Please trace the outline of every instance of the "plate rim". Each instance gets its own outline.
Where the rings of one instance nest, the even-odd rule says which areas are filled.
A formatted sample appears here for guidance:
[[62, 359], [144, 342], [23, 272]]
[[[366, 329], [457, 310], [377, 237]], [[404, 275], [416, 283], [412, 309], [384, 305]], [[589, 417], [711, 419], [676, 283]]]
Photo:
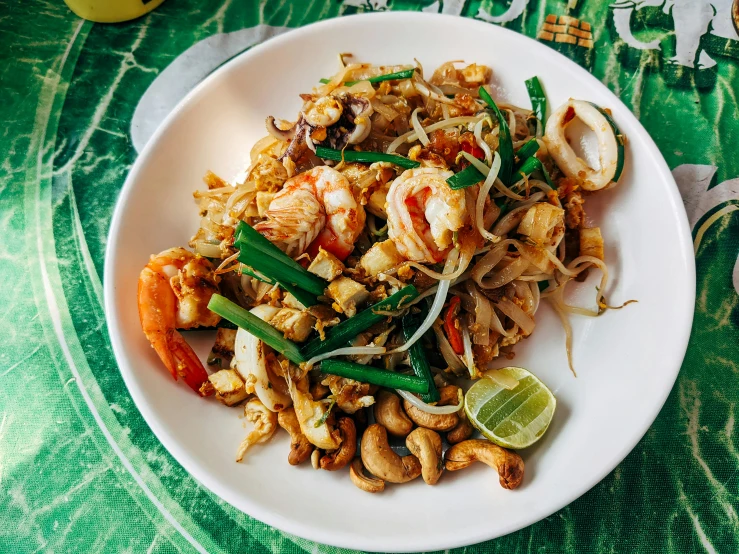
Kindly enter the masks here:
[[[387, 11], [334, 17], [292, 29], [258, 44], [235, 56], [207, 76], [182, 98], [162, 122], [137, 156], [120, 191], [108, 231], [103, 274], [104, 308], [109, 337], [118, 369], [130, 395], [145, 422], [160, 442], [180, 465], [199, 483], [237, 510], [265, 524], [308, 540], [336, 547], [377, 551], [411, 552], [462, 547], [501, 537], [534, 524], [566, 507], [598, 484], [622, 462], [641, 440], [654, 423], [674, 386], [686, 354], [693, 323], [696, 291], [696, 272], [691, 229], [679, 190], [665, 159], [649, 133], [629, 108], [605, 85], [591, 73], [564, 55], [530, 37], [507, 28], [468, 17], [408, 11]], [[332, 536], [253, 503], [250, 499], [239, 496], [238, 500], [209, 475], [193, 471], [195, 465], [181, 446], [160, 424], [155, 413], [150, 409], [128, 371], [124, 371], [119, 362], [125, 349], [118, 337], [120, 317], [115, 306], [115, 289], [109, 276], [114, 273], [113, 260], [125, 208], [137, 177], [146, 163], [154, 146], [195, 98], [246, 57], [251, 57], [266, 49], [277, 48], [283, 41], [294, 40], [297, 35], [313, 32], [316, 28], [340, 26], [349, 20], [411, 19], [415, 21], [437, 19], [477, 27], [485, 32], [507, 34], [530, 43], [533, 51], [544, 49], [581, 78], [590, 81], [603, 91], [613, 105], [618, 105], [643, 133], [648, 152], [656, 168], [668, 182], [669, 202], [679, 221], [678, 239], [682, 247], [681, 265], [686, 265], [688, 293], [678, 308], [688, 314], [671, 351], [674, 360], [670, 387], [663, 388], [661, 398], [657, 398], [642, 430], [633, 436], [587, 486], [564, 495], [545, 513], [526, 524], [501, 525], [493, 532], [466, 533], [463, 537], [448, 536], [445, 542], [425, 542], [424, 537], [416, 535], [400, 545], [387, 543], [382, 537], [368, 540], [369, 544], [359, 544], [363, 540], [342, 535]]]

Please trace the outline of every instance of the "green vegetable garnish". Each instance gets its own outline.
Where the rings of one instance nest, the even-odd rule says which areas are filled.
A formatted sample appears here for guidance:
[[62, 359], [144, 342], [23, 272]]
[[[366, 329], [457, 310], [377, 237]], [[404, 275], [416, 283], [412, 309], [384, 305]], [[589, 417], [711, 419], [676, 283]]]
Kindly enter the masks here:
[[[411, 366], [416, 376], [427, 382], [428, 388], [428, 393], [421, 393], [421, 400], [426, 403], [438, 402], [440, 398], [439, 391], [435, 385], [428, 361], [426, 357], [422, 343], [419, 339], [410, 347], [409, 352]], [[403, 334], [405, 339], [409, 340], [418, 329], [423, 322], [425, 314], [422, 312], [417, 314], [409, 313], [402, 318]]]
[[499, 177], [504, 184], [509, 185], [511, 180], [514, 164], [514, 154], [511, 133], [506, 120], [503, 114], [487, 91], [481, 86], [479, 89], [479, 95], [487, 104], [497, 117], [499, 125], [499, 145], [498, 149], [501, 159], [501, 165], [499, 173]]
[[241, 263], [255, 271], [265, 278], [278, 282], [282, 288], [293, 294], [304, 306], [311, 306], [317, 303], [317, 296], [322, 296], [328, 284], [324, 280], [309, 272], [242, 220], [237, 227], [234, 245], [241, 251], [238, 258]]
[[526, 87], [529, 95], [533, 110], [537, 118], [543, 125], [545, 124], [547, 105], [547, 100], [539, 80], [538, 77], [535, 76], [525, 81]]
[[[391, 80], [398, 80], [407, 79], [412, 77], [415, 69], [406, 70], [368, 78], [357, 81], [350, 81], [342, 83], [345, 86], [352, 86], [361, 81], [368, 81], [371, 83], [376, 83]], [[327, 84], [331, 82], [331, 79], [321, 78], [319, 81], [323, 84]]]
[[372, 306], [360, 312], [327, 331], [325, 341], [317, 337], [303, 347], [300, 354], [307, 360], [319, 355], [332, 351], [344, 346], [359, 334], [375, 324], [385, 319], [393, 312], [401, 309], [419, 294], [414, 286], [410, 285]]
[[476, 168], [472, 165], [471, 165], [447, 179], [446, 181], [450, 188], [456, 190], [465, 188], [476, 184], [485, 180], [485, 176]]
[[401, 156], [376, 152], [345, 150], [339, 150], [318, 146], [316, 149], [316, 154], [319, 158], [328, 159], [335, 161], [358, 162], [370, 163], [381, 162], [389, 162], [407, 169], [419, 167], [420, 163]]
[[399, 389], [421, 394], [428, 392], [428, 384], [425, 380], [414, 375], [409, 375], [399, 374], [386, 370], [376, 368], [354, 363], [335, 360], [326, 360], [321, 363], [320, 368], [321, 372], [376, 385], [392, 389]]
[[258, 317], [233, 302], [218, 294], [214, 294], [208, 304], [208, 309], [228, 320], [247, 331], [296, 364], [299, 364], [307, 360], [301, 354], [297, 345], [284, 337], [282, 333]]

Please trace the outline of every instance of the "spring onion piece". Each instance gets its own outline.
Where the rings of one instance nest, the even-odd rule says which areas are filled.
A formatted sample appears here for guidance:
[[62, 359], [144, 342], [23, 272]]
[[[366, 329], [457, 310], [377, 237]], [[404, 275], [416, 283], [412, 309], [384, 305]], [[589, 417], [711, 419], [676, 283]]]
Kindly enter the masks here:
[[534, 138], [525, 143], [516, 153], [516, 157], [518, 161], [516, 164], [514, 172], [516, 173], [520, 170], [520, 166], [528, 159], [536, 154], [539, 149], [539, 145], [538, 140]]
[[327, 284], [323, 279], [309, 272], [242, 220], [237, 227], [234, 244], [240, 250], [239, 261], [247, 267], [247, 273], [251, 274], [255, 271], [267, 278], [277, 282], [286, 290], [294, 295], [304, 306], [311, 306], [317, 303], [316, 297], [323, 295]]
[[548, 172], [539, 159], [534, 156], [531, 156], [523, 162], [520, 168], [517, 169], [516, 178], [521, 175], [528, 176], [532, 173], [537, 170], [541, 171], [544, 176], [545, 180], [550, 187], [555, 188], [555, 186], [551, 180]]
[[475, 166], [469, 165], [468, 167], [452, 176], [447, 179], [446, 181], [450, 188], [454, 190], [462, 189], [476, 184], [482, 181], [484, 181], [485, 177]]
[[436, 415], [441, 415], [455, 413], [459, 411], [462, 407], [464, 398], [460, 389], [460, 402], [456, 405], [438, 406], [434, 406], [427, 404], [415, 396], [401, 389], [397, 389], [398, 394], [419, 410]]
[[308, 343], [302, 350], [302, 356], [306, 359], [311, 359], [319, 355], [331, 352], [346, 345], [360, 333], [377, 323], [385, 319], [390, 314], [406, 307], [419, 294], [415, 286], [409, 285], [394, 294], [326, 331], [326, 337], [323, 341], [317, 338]]
[[[257, 272], [275, 280], [286, 292], [290, 293], [304, 306], [309, 307], [318, 304], [318, 297], [324, 293], [315, 294], [314, 290], [319, 290], [309, 281], [304, 279], [302, 272], [298, 272], [256, 249], [251, 250], [240, 250], [239, 261], [245, 266], [244, 271], [251, 273]], [[305, 290], [310, 286], [312, 290]]]
[[321, 372], [380, 386], [388, 388], [414, 392], [420, 394], [428, 391], [428, 382], [425, 380], [414, 375], [407, 375], [395, 373], [391, 371], [343, 361], [335, 360], [325, 360], [320, 367]]
[[258, 280], [272, 285], [276, 284], [276, 281], [261, 274], [242, 264], [239, 271], [252, 277]]
[[[376, 76], [365, 79], [361, 79], [361, 81], [368, 81], [371, 83], [375, 83], [392, 80], [397, 80], [408, 79], [412, 77], [415, 69], [411, 68], [411, 69], [404, 70], [383, 75]], [[350, 81], [343, 84], [346, 86], [351, 86], [355, 84], [360, 81]]]
[[533, 110], [538, 120], [544, 125], [546, 121], [547, 100], [538, 77], [535, 76], [525, 81], [526, 86], [531, 102]]
[[299, 347], [293, 342], [285, 338], [282, 333], [255, 315], [222, 296], [218, 294], [214, 294], [208, 304], [208, 309], [240, 327], [259, 339], [294, 363], [299, 364], [304, 362], [305, 358], [301, 355]]
[[234, 236], [234, 246], [239, 249], [244, 245], [257, 248], [264, 251], [272, 256], [277, 258], [296, 269], [305, 269], [291, 258], [282, 252], [279, 248], [244, 221], [240, 221], [237, 226]]
[[404, 168], [409, 169], [419, 167], [420, 163], [401, 156], [376, 152], [345, 150], [339, 150], [318, 146], [316, 149], [316, 155], [320, 158], [336, 161], [357, 162], [371, 163], [380, 162], [389, 162]]
[[481, 86], [479, 89], [479, 95], [496, 115], [499, 125], [499, 144], [498, 151], [501, 157], [501, 168], [499, 173], [499, 177], [504, 184], [509, 186], [514, 166], [514, 156], [513, 145], [511, 137], [511, 132], [504, 116], [488, 92]]
[[[423, 346], [419, 340], [409, 350], [411, 366], [416, 376], [425, 380], [428, 384], [428, 393], [421, 393], [421, 398], [425, 403], [434, 402], [438, 402], [440, 398], [439, 392], [434, 383], [429, 364], [425, 354]], [[410, 340], [421, 324], [425, 314], [421, 313], [409, 313], [402, 318], [403, 333], [405, 340]]]
[[[415, 69], [411, 68], [411, 69], [391, 73], [367, 78], [353, 81], [348, 81], [343, 83], [344, 86], [350, 87], [362, 81], [367, 81], [371, 83], [375, 83], [392, 80], [399, 80], [412, 78]], [[331, 80], [326, 78], [322, 78], [318, 81], [323, 84], [327, 84], [331, 82]]]

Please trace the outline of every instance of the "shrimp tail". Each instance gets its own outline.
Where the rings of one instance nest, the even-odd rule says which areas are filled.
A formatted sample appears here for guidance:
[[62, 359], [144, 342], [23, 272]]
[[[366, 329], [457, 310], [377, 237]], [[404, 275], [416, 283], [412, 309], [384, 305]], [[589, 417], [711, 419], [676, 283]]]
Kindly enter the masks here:
[[195, 353], [179, 332], [174, 329], [169, 329], [166, 334], [166, 352], [164, 356], [160, 349], [155, 347], [160, 357], [174, 378], [181, 377], [189, 387], [202, 396], [208, 396], [200, 390], [204, 382], [208, 380], [208, 375], [201, 362]]

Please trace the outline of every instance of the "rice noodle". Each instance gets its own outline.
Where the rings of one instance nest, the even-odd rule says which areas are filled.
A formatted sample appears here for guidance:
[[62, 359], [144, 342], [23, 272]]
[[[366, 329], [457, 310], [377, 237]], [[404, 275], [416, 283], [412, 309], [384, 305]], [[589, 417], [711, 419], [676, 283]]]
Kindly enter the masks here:
[[472, 282], [466, 281], [465, 287], [475, 303], [475, 330], [472, 337], [474, 344], [483, 345], [488, 345], [490, 336], [489, 330], [492, 318], [492, 306], [488, 298], [482, 294]]
[[413, 83], [417, 91], [423, 96], [431, 99], [443, 104], [447, 104], [451, 105], [458, 106], [456, 102], [452, 99], [450, 99], [443, 95], [433, 91], [423, 82], [421, 80], [417, 75], [414, 74]]
[[517, 305], [507, 298], [504, 298], [496, 304], [496, 307], [518, 325], [527, 337], [534, 331], [535, 323], [533, 319]]
[[397, 118], [400, 114], [394, 109], [382, 102], [376, 99], [372, 99], [371, 104], [375, 112], [376, 112], [382, 115], [390, 122]]
[[193, 193], [193, 197], [197, 199], [202, 198], [213, 197], [232, 193], [236, 189], [231, 184], [226, 186], [220, 187], [203, 191], [199, 190]]
[[220, 246], [220, 243], [214, 244], [208, 241], [200, 240], [194, 242], [194, 249], [195, 253], [208, 258], [220, 258], [222, 253]]
[[470, 89], [455, 85], [451, 84], [443, 84], [436, 87], [440, 92], [445, 95], [468, 94], [474, 98], [479, 98], [479, 92], [475, 89]]
[[537, 283], [533, 282], [529, 282], [528, 284], [532, 295], [533, 303], [532, 313], [536, 313], [538, 309], [540, 302], [540, 290]]
[[481, 288], [488, 289], [494, 289], [499, 288], [511, 282], [522, 274], [529, 266], [529, 261], [523, 257], [519, 257], [501, 268], [492, 276], [485, 279], [480, 278], [479, 280], [475, 279], [475, 281]]
[[533, 316], [536, 310], [535, 305], [535, 301], [529, 284], [518, 280], [513, 280], [508, 286], [513, 288], [515, 292], [515, 296], [523, 301], [523, 305], [522, 308], [528, 315]]

